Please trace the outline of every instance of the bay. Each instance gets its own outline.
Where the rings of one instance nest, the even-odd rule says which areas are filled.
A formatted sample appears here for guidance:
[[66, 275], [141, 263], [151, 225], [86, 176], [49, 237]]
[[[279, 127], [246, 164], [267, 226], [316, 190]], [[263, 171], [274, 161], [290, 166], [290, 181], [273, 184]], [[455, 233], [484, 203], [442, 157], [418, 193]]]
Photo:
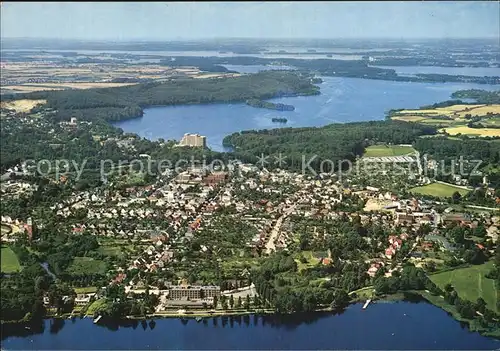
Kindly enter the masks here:
[[476, 332], [471, 332], [462, 324], [449, 317], [446, 312], [425, 302], [401, 302], [390, 303], [374, 303], [363, 311], [359, 303], [350, 306], [340, 314], [326, 313], [307, 313], [287, 315], [210, 318], [198, 323], [193, 319], [160, 319], [142, 324], [138, 321], [107, 322], [103, 325], [92, 324], [92, 319], [60, 320], [47, 320], [37, 327], [33, 326], [31, 331], [18, 327], [17, 331], [10, 331], [4, 325], [2, 332], [2, 348], [6, 350], [35, 349], [42, 350], [81, 349], [91, 350], [104, 349], [158, 349], [209, 350], [236, 349], [257, 350], [284, 349], [288, 350], [313, 349], [425, 350], [436, 349], [475, 350], [492, 350], [500, 347], [500, 341], [495, 339], [482, 336]]

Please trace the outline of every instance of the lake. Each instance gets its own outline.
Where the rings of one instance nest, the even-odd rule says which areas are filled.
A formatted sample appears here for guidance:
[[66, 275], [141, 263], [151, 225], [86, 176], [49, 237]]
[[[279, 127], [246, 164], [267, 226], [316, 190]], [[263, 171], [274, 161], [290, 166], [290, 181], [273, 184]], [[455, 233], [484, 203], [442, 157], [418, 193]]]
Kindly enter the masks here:
[[183, 321], [179, 319], [158, 319], [154, 325], [139, 322], [125, 321], [119, 324], [109, 322], [105, 325], [94, 325], [91, 319], [61, 320], [47, 320], [28, 331], [18, 325], [16, 334], [4, 327], [2, 331], [2, 349], [8, 350], [33, 349], [85, 349], [89, 350], [106, 349], [201, 349], [209, 350], [222, 349], [253, 349], [257, 350], [280, 349], [365, 349], [404, 350], [431, 349], [492, 350], [500, 347], [500, 341], [472, 332], [449, 316], [446, 312], [428, 303], [398, 302], [394, 303], [375, 303], [363, 311], [360, 304], [351, 305], [342, 314], [322, 313], [298, 314], [286, 316], [251, 316], [235, 318], [209, 318], [199, 323], [192, 319]]
[[[425, 83], [403, 82], [336, 77], [322, 77], [321, 95], [278, 98], [270, 101], [294, 105], [296, 111], [277, 111], [252, 107], [243, 103], [200, 105], [189, 105], [154, 107], [145, 109], [143, 117], [118, 122], [113, 125], [121, 128], [126, 132], [132, 132], [152, 140], [160, 138], [180, 140], [185, 133], [198, 133], [207, 137], [207, 144], [212, 150], [223, 151], [222, 140], [226, 135], [243, 130], [267, 129], [283, 127], [323, 126], [328, 124], [372, 120], [384, 120], [387, 110], [399, 108], [417, 108], [421, 106], [449, 99], [454, 91], [462, 89], [480, 89], [493, 90], [500, 89], [500, 85], [488, 85], [457, 83]], [[269, 68], [269, 66], [243, 66], [233, 65], [227, 67], [233, 70], [251, 73]], [[289, 121], [285, 124], [272, 123], [272, 117], [284, 117]]]
[[417, 74], [439, 74], [458, 75], [471, 76], [482, 77], [486, 76], [491, 77], [496, 77], [500, 76], [500, 68], [488, 67], [448, 67], [426, 66], [372, 66], [387, 69], [394, 69], [398, 75], [407, 76], [414, 76]]

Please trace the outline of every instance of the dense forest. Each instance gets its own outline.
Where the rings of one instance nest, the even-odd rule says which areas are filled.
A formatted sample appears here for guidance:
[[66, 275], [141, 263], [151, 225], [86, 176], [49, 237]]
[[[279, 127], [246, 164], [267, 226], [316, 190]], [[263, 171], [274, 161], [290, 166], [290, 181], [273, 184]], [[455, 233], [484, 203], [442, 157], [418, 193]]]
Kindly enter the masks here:
[[310, 164], [311, 168], [318, 170], [323, 160], [332, 160], [335, 164], [341, 160], [348, 160], [353, 161], [364, 153], [365, 147], [372, 142], [381, 142], [399, 144], [409, 144], [415, 141], [420, 135], [436, 134], [436, 129], [432, 127], [397, 121], [371, 121], [345, 124], [334, 124], [319, 128], [288, 128], [254, 131], [245, 131], [233, 134], [224, 138], [224, 145], [234, 147], [237, 155], [244, 155], [248, 158], [264, 155], [269, 156], [284, 156], [289, 167], [293, 169], [300, 169], [302, 165], [302, 158], [304, 154], [306, 160], [314, 159]]
[[37, 99], [47, 99], [47, 104], [42, 108], [50, 108], [58, 110], [54, 117], [57, 120], [67, 120], [71, 117], [75, 117], [85, 120], [92, 120], [101, 119], [109, 121], [113, 121], [141, 116], [143, 107], [158, 105], [193, 104], [241, 102], [251, 99], [263, 100], [275, 97], [319, 94], [319, 88], [311, 83], [311, 75], [288, 71], [268, 71], [244, 76], [210, 79], [178, 79], [166, 82], [160, 82], [146, 83], [123, 87], [79, 90], [47, 91], [16, 95], [16, 99], [22, 98]]
[[465, 99], [475, 99], [476, 103], [483, 104], [500, 104], [500, 90], [496, 91], [489, 91], [477, 89], [471, 89], [467, 90], [461, 90], [457, 91], [452, 94], [452, 98]]

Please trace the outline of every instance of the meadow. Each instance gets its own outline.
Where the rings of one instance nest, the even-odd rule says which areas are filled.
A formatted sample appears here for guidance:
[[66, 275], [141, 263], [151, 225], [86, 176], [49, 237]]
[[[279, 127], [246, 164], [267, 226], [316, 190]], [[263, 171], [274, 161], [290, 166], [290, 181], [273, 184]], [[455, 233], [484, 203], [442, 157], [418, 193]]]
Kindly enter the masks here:
[[90, 257], [75, 257], [73, 261], [69, 267], [68, 266], [67, 272], [71, 274], [91, 274], [95, 273], [106, 274], [106, 263], [100, 260], [96, 260]]
[[461, 298], [474, 302], [481, 296], [486, 302], [489, 309], [498, 312], [496, 303], [498, 297], [498, 293], [493, 279], [488, 279], [484, 276], [493, 268], [493, 262], [491, 261], [484, 264], [444, 272], [435, 274], [429, 276], [432, 281], [442, 289], [447, 284], [451, 284]]
[[411, 146], [395, 145], [372, 145], [365, 149], [364, 157], [376, 157], [393, 156], [397, 156], [406, 155], [416, 151]]

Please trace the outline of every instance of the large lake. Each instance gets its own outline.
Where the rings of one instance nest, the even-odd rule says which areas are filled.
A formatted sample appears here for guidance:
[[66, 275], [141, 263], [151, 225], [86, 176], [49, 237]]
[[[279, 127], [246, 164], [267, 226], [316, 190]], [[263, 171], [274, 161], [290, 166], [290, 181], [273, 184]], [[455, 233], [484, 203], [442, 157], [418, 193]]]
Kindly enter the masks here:
[[[388, 110], [398, 108], [417, 108], [421, 106], [449, 99], [454, 91], [464, 89], [480, 89], [493, 90], [500, 89], [500, 85], [489, 85], [454, 83], [423, 83], [401, 82], [335, 77], [324, 77], [321, 86], [321, 95], [304, 97], [291, 97], [274, 99], [271, 101], [295, 105], [295, 111], [276, 111], [251, 107], [243, 103], [229, 104], [195, 105], [156, 107], [145, 109], [143, 117], [119, 122], [114, 124], [127, 132], [132, 132], [149, 139], [155, 140], [159, 138], [180, 140], [185, 133], [198, 133], [207, 137], [207, 144], [211, 149], [222, 151], [222, 140], [226, 135], [243, 130], [276, 128], [284, 126], [289, 127], [322, 126], [327, 124], [384, 119]], [[248, 73], [271, 68], [267, 66], [240, 66], [232, 65], [227, 68], [242, 72]], [[271, 122], [272, 117], [285, 117], [289, 121], [285, 125]]]
[[326, 314], [299, 314], [288, 316], [252, 316], [236, 318], [209, 318], [199, 323], [192, 319], [184, 321], [177, 319], [158, 319], [155, 325], [128, 322], [119, 324], [94, 325], [91, 319], [47, 321], [30, 331], [18, 326], [16, 332], [9, 331], [6, 327], [2, 332], [2, 349], [8, 350], [49, 349], [53, 350], [70, 349], [92, 350], [105, 349], [190, 349], [207, 350], [230, 349], [260, 350], [279, 349], [314, 349], [427, 350], [431, 349], [492, 350], [500, 347], [500, 341], [470, 331], [464, 326], [447, 315], [445, 311], [426, 303], [396, 302], [398, 303], [376, 303], [369, 306], [367, 310], [362, 310], [361, 304], [352, 305], [340, 315]]

